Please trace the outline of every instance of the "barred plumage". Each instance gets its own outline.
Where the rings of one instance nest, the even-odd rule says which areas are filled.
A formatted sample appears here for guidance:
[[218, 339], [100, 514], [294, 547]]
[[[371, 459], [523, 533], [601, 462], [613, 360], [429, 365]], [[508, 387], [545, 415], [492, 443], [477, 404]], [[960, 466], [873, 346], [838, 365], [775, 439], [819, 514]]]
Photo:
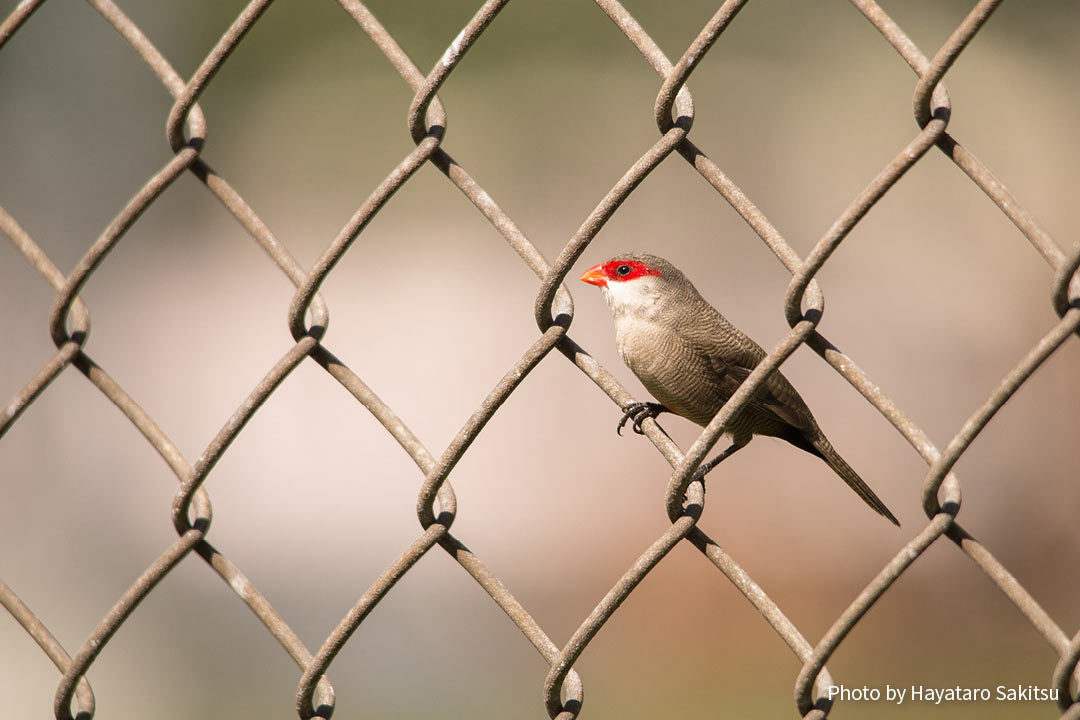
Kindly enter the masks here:
[[[623, 360], [664, 408], [651, 407], [645, 414], [653, 416], [665, 410], [678, 414], [705, 427], [767, 353], [753, 340], [733, 325], [705, 300], [685, 276], [666, 260], [646, 253], [623, 253], [587, 271], [581, 280], [601, 287], [615, 319], [617, 347]], [[898, 526], [898, 520], [827, 440], [802, 397], [778, 370], [763, 383], [747, 406], [729, 421], [727, 428], [735, 449], [746, 445], [754, 435], [776, 436], [824, 460], [869, 506]], [[642, 417], [629, 410], [639, 429]], [[714, 462], [702, 465], [702, 474], [715, 466]]]

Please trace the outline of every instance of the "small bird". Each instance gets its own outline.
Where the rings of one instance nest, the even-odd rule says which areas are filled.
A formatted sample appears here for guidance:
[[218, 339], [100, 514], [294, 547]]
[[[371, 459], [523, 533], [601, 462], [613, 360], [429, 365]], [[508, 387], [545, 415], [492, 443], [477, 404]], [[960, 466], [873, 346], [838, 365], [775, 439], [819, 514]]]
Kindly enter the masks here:
[[[648, 253], [628, 252], [614, 257], [587, 270], [580, 280], [600, 287], [615, 321], [617, 345], [621, 358], [658, 402], [638, 402], [628, 405], [617, 427], [618, 432], [632, 418], [632, 428], [640, 435], [642, 422], [665, 412], [675, 413], [705, 427], [767, 353], [708, 303], [686, 277], [668, 261]], [[819, 427], [804, 400], [780, 371], [773, 372], [747, 405], [727, 425], [733, 444], [716, 458], [702, 465], [694, 476], [698, 479], [758, 435], [777, 437], [824, 460], [869, 506], [898, 526], [895, 516], [832, 446]]]

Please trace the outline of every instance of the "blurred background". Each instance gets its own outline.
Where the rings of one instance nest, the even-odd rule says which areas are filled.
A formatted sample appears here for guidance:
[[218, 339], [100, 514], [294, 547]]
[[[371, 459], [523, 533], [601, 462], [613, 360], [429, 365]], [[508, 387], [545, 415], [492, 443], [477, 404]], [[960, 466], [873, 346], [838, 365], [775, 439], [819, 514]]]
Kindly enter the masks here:
[[[818, 276], [827, 300], [821, 332], [852, 357], [940, 448], [1053, 323], [1050, 268], [1000, 211], [948, 160], [933, 150], [862, 221]], [[690, 80], [698, 115], [691, 134], [804, 256], [851, 200], [917, 132], [910, 109], [916, 76], [851, 4], [760, 0], [745, 7]], [[666, 463], [644, 438], [614, 434], [619, 409], [557, 352], [525, 379], [451, 475], [460, 508], [453, 529], [561, 645], [613, 584], [665, 528]], [[423, 475], [375, 420], [317, 365], [307, 361], [272, 395], [206, 481], [215, 512], [209, 539], [241, 568], [313, 651], [376, 576], [420, 534], [414, 506]], [[322, 289], [332, 317], [324, 343], [390, 404], [436, 455], [537, 335], [532, 308], [539, 281], [460, 192], [430, 165], [409, 181], [363, 233]], [[449, 117], [444, 147], [471, 174], [551, 260], [607, 191], [657, 137], [651, 110], [660, 80], [615, 26], [591, 2], [517, 2], [504, 10], [439, 92]], [[294, 287], [196, 178], [183, 175], [132, 228], [81, 292], [94, 322], [85, 351], [123, 385], [193, 462], [262, 376], [293, 345], [285, 321]], [[267, 11], [200, 99], [210, 127], [203, 157], [241, 193], [304, 267], [310, 267], [372, 189], [413, 147], [404, 120], [413, 93], [337, 4], [280, 0]], [[125, 589], [175, 538], [169, 515], [177, 480], [125, 417], [76, 370], [67, 368], [0, 441], [0, 574], [73, 654]], [[66, 274], [125, 203], [171, 156], [163, 131], [172, 99], [117, 33], [85, 3], [47, 2], [0, 52], [0, 202]], [[924, 522], [919, 490], [927, 466], [886, 420], [812, 351], [802, 348], [783, 366], [835, 445], [903, 521], [897, 530], [868, 510], [819, 460], [764, 438], [712, 473], [702, 527], [751, 574], [813, 643]], [[585, 718], [794, 718], [792, 688], [800, 663], [738, 592], [698, 551], [682, 543], [643, 582], [580, 657]], [[543, 718], [544, 661], [471, 578], [437, 547], [378, 606], [331, 667], [340, 718]], [[291, 717], [299, 670], [240, 600], [197, 556], [187, 557], [137, 609], [90, 669], [100, 718]], [[960, 519], [1015, 575], [1069, 635], [1079, 626], [1080, 344], [1072, 338], [1022, 388], [956, 465], [965, 494]], [[974, 152], [1066, 247], [1077, 239], [1078, 90], [1077, 3], [1004, 3], [946, 77], [954, 105], [950, 133]], [[958, 548], [944, 539], [931, 547], [862, 620], [828, 663], [834, 678], [850, 687], [1048, 685], [1057, 658], [1039, 634]], [[646, 180], [595, 239], [574, 274], [622, 249], [652, 250], [681, 266], [712, 303], [768, 349], [787, 331], [782, 305], [789, 275], [734, 210], [676, 155]], [[55, 293], [9, 242], [0, 242], [0, 397], [9, 398], [54, 354], [46, 323]], [[122, 6], [183, 76], [188, 78], [243, 6], [242, 2], [122, 0]], [[48, 717], [59, 673], [15, 621], [0, 613], [0, 709], [9, 717]], [[368, 5], [421, 69], [431, 68], [477, 7], [476, 1], [379, 0]], [[1056, 718], [1054, 703], [906, 704], [838, 703], [834, 718]], [[635, 393], [645, 392], [616, 356], [611, 319], [598, 291], [571, 281], [577, 311], [570, 334]], [[670, 58], [677, 58], [716, 8], [691, 0], [679, 4], [625, 3]], [[911, 0], [883, 6], [929, 56], [971, 8], [958, 0]], [[700, 429], [670, 417], [662, 424], [685, 449]]]

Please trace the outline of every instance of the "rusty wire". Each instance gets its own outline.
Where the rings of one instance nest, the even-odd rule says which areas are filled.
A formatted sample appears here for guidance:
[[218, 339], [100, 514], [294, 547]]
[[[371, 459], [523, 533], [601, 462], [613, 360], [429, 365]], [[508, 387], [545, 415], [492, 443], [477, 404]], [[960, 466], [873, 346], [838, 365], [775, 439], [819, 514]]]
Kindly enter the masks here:
[[[489, 594], [550, 666], [542, 691], [549, 717], [571, 720], [583, 710], [583, 684], [573, 667], [594, 637], [639, 583], [680, 541], [687, 540], [715, 565], [762, 615], [802, 664], [793, 688], [799, 716], [824, 718], [832, 708], [824, 690], [833, 683], [825, 664], [866, 612], [926, 549], [945, 536], [966, 553], [1041, 634], [1059, 657], [1051, 677], [1063, 718], [1080, 718], [1080, 701], [1072, 684], [1080, 657], [1080, 633], [1070, 638], [993, 554], [955, 520], [961, 506], [960, 482], [951, 469], [980, 431], [1043, 362], [1080, 329], [1080, 243], [1067, 253], [984, 165], [947, 131], [952, 105], [942, 80], [1001, 1], [979, 0], [934, 56], [928, 58], [873, 0], [850, 0], [916, 74], [913, 109], [918, 132], [836, 219], [804, 260], [734, 181], [688, 138], [694, 123], [694, 103], [687, 83], [696, 68], [749, 0], [727, 0], [673, 64], [634, 17], [616, 0], [595, 1], [658, 74], [661, 83], [652, 112], [660, 135], [600, 201], [550, 265], [510, 217], [442, 146], [448, 117], [436, 93], [509, 0], [489, 0], [480, 7], [428, 74], [424, 74], [360, 0], [338, 0], [342, 9], [371, 40], [413, 92], [406, 125], [415, 147], [376, 187], [309, 271], [303, 269], [239, 193], [200, 156], [209, 126], [197, 100], [272, 1], [251, 0], [187, 82], [113, 0], [87, 0], [136, 52], [174, 100], [165, 125], [173, 156], [121, 210], [66, 277], [10, 215], [0, 207], [0, 228], [57, 293], [48, 326], [57, 351], [0, 412], [0, 438], [63, 370], [72, 365], [121, 410], [169, 466], [180, 484], [171, 511], [177, 537], [124, 593], [72, 657], [10, 587], [0, 581], [0, 601], [62, 673], [53, 699], [56, 718], [91, 718], [96, 700], [85, 675], [136, 606], [192, 551], [203, 559], [258, 617], [302, 671], [295, 697], [300, 718], [329, 718], [336, 704], [329, 678], [335, 657], [390, 589], [431, 549], [439, 545]], [[574, 305], [563, 283], [571, 268], [619, 207], [654, 169], [676, 152], [724, 198], [792, 274], [782, 309], [791, 328], [685, 453], [651, 420], [643, 431], [673, 468], [664, 508], [671, 523], [608, 592], [562, 647], [552, 640], [515, 596], [451, 531], [458, 505], [448, 476], [488, 422], [529, 373], [557, 349], [622, 408], [632, 396], [569, 335]], [[1055, 272], [1049, 300], [1060, 319], [1017, 364], [942, 450], [848, 356], [819, 332], [825, 296], [814, 278], [856, 225], [902, 176], [935, 147], [954, 162], [1003, 212]], [[920, 497], [928, 520], [865, 587], [816, 644], [811, 644], [749, 575], [696, 524], [704, 509], [704, 490], [691, 475], [758, 386], [802, 344], [809, 346], [886, 418], [928, 464]], [[539, 279], [534, 311], [539, 334], [488, 395], [441, 454], [432, 454], [398, 415], [322, 342], [330, 313], [318, 290], [377, 212], [427, 162], [440, 170], [479, 210]], [[306, 357], [320, 365], [382, 424], [424, 475], [415, 505], [421, 533], [373, 582], [315, 652], [310, 651], [237, 566], [207, 540], [213, 515], [205, 483], [214, 467], [260, 407]], [[296, 288], [287, 319], [294, 344], [266, 374], [192, 464], [148, 413], [83, 350], [90, 332], [90, 316], [78, 293], [146, 209], [188, 171], [230, 211]], [[26, 23], [45, 0], [26, 0], [0, 23], [0, 48]]]

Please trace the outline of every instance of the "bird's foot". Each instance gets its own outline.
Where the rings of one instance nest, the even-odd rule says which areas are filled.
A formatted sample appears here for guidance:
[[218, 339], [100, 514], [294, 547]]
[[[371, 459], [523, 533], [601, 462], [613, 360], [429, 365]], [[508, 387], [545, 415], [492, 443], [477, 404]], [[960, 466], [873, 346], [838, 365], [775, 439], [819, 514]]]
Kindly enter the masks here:
[[691, 477], [691, 483], [696, 482], [701, 482], [703, 495], [706, 488], [705, 477], [709, 472], [726, 459], [743, 447], [747, 443], [743, 442], [742, 444], [733, 444], [711, 460], [704, 463], [697, 468]]
[[633, 402], [624, 407], [624, 413], [617, 426], [617, 434], [621, 435], [621, 431], [624, 426], [629, 420], [633, 420], [632, 427], [633, 431], [638, 434], [643, 434], [642, 423], [645, 419], [651, 418], [655, 419], [660, 414], [666, 412], [670, 412], [667, 407], [659, 403], [653, 402]]
[[[704, 469], [699, 467], [691, 476], [690, 485], [696, 482], [700, 482], [702, 489], [702, 497], [703, 499], [707, 489], [704, 479], [709, 469], [707, 468]], [[683, 497], [683, 504], [685, 505], [689, 500], [689, 495], [687, 492]]]
[[[690, 502], [690, 495], [689, 490], [683, 494], [682, 499], [682, 505], [685, 506]], [[706, 490], [706, 485], [702, 481], [702, 492], [701, 496], [702, 500], [704, 499]], [[694, 480], [698, 480], [700, 478], [694, 478]], [[693, 485], [693, 479], [691, 483]]]

